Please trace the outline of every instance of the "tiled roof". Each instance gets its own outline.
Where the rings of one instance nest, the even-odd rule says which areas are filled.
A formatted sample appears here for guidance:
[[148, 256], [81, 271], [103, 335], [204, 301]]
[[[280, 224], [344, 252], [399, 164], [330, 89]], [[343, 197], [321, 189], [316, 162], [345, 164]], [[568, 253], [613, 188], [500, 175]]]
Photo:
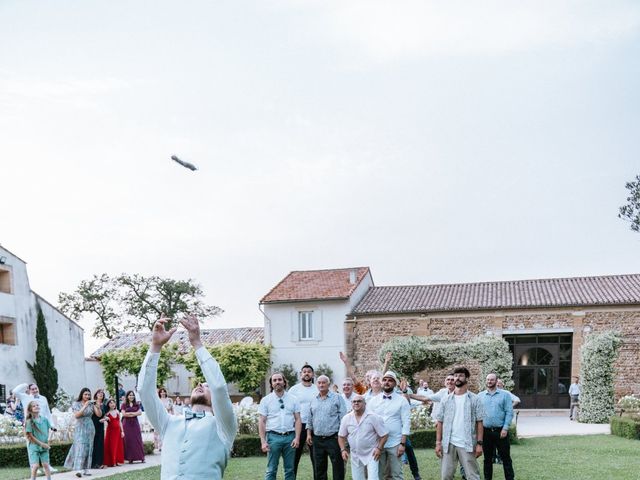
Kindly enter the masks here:
[[532, 308], [575, 306], [640, 305], [640, 274], [625, 275], [510, 281], [457, 284], [372, 287], [354, 309], [351, 315], [399, 313], [459, 311]]
[[[341, 299], [349, 298], [357, 286], [369, 272], [369, 267], [350, 268], [306, 271], [292, 271], [269, 292], [262, 298], [261, 303], [269, 303], [311, 300], [318, 300]], [[351, 271], [355, 272], [355, 283], [350, 282]]]
[[[264, 329], [261, 327], [246, 327], [244, 328], [212, 329], [205, 329], [201, 330], [201, 338], [204, 345], [209, 346], [234, 342], [253, 343], [264, 343]], [[144, 343], [150, 342], [151, 336], [151, 332], [145, 332], [143, 333], [123, 333], [110, 340], [93, 353], [90, 357], [99, 358], [106, 352], [120, 349], [124, 349]], [[178, 330], [173, 336], [169, 343], [179, 342], [179, 349], [180, 353], [186, 353], [191, 349], [188, 339], [188, 335], [186, 330]]]

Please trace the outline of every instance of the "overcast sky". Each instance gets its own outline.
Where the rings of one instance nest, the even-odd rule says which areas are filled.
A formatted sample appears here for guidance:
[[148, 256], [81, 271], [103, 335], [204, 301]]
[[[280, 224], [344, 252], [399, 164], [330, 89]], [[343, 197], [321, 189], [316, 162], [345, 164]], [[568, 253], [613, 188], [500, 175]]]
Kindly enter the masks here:
[[[640, 237], [615, 215], [627, 196], [623, 185], [640, 172], [640, 3], [633, 1], [448, 2], [345, 0], [181, 1], [0, 0], [0, 171], [2, 199], [0, 243], [27, 261], [32, 288], [50, 301], [94, 274], [127, 272], [196, 279], [206, 291], [208, 301], [226, 310], [212, 325], [221, 327], [262, 325], [257, 301], [290, 270], [370, 266], [377, 285], [445, 283], [628, 273], [640, 273]], [[199, 166], [195, 173], [169, 160], [172, 153]], [[88, 352], [101, 342], [86, 338]]]

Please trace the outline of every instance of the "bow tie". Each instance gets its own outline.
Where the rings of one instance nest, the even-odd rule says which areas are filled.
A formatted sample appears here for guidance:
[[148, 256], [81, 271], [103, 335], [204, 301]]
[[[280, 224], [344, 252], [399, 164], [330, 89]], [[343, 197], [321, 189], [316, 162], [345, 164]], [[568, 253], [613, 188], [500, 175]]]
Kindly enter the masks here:
[[391, 400], [392, 398], [392, 396], [390, 395], [386, 396], [388, 395], [383, 395], [383, 399]]
[[195, 418], [197, 419], [204, 418], [205, 416], [205, 412], [194, 412], [190, 410], [184, 412], [186, 422], [187, 421]]

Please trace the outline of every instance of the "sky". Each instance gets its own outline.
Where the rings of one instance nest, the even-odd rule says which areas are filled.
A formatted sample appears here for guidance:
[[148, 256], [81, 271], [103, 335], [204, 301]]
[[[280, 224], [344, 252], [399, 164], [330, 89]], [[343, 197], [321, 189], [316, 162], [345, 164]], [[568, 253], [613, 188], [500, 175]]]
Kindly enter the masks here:
[[[205, 289], [207, 301], [226, 310], [207, 327], [262, 326], [258, 301], [291, 270], [370, 266], [376, 285], [430, 284], [632, 273], [640, 273], [640, 236], [616, 215], [626, 196], [625, 184], [640, 172], [640, 3], [632, 1], [445, 2], [357, 0], [168, 1], [0, 0], [0, 173], [3, 204], [0, 213], [0, 244], [27, 261], [31, 288], [52, 302], [95, 274], [137, 273], [195, 280]], [[90, 322], [83, 322], [87, 354], [105, 340], [90, 338]], [[194, 173], [169, 160], [173, 153], [199, 166]]]

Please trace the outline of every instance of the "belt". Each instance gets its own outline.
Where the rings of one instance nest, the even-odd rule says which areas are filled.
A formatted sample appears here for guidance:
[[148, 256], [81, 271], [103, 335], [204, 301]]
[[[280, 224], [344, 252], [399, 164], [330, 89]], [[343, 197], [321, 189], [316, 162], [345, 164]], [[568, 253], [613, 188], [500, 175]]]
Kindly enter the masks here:
[[296, 432], [294, 431], [283, 432], [271, 431], [267, 431], [267, 433], [274, 434], [281, 436], [287, 436]]
[[328, 439], [337, 437], [337, 431], [336, 433], [324, 436], [320, 435], [313, 434], [313, 437], [316, 437], [322, 439]]
[[500, 431], [504, 428], [502, 427], [484, 427], [484, 430], [486, 430], [494, 432]]

